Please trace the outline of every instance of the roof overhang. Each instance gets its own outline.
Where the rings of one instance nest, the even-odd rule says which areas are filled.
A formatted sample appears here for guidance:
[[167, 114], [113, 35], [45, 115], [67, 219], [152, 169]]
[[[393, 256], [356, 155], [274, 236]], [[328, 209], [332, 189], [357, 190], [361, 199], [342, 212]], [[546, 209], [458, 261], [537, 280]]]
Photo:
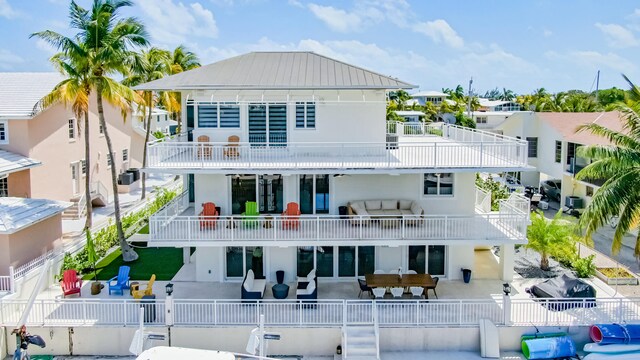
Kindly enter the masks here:
[[0, 176], [7, 175], [12, 173], [30, 169], [39, 166], [43, 164], [40, 161], [8, 151], [4, 150], [0, 150]]
[[416, 85], [397, 87], [390, 89], [378, 86], [372, 86], [368, 87], [364, 86], [352, 87], [295, 87], [273, 86], [228, 86], [206, 85], [199, 85], [177, 86], [170, 87], [164, 86], [155, 86], [150, 83], [136, 86], [132, 89], [142, 91], [171, 91], [175, 92], [184, 91], [209, 90], [218, 90], [241, 91], [251, 90], [256, 91], [271, 91], [276, 90], [281, 91], [304, 90], [355, 90], [375, 90], [384, 91], [400, 89], [410, 89], [416, 87]]

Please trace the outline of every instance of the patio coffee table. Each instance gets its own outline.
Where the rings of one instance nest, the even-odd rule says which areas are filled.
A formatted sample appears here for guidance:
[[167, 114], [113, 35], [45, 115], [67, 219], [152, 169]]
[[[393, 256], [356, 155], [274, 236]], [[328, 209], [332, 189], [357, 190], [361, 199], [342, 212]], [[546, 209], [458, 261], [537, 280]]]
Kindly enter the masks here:
[[285, 299], [288, 297], [289, 289], [289, 285], [283, 284], [276, 284], [272, 286], [272, 290], [274, 298], [277, 299]]

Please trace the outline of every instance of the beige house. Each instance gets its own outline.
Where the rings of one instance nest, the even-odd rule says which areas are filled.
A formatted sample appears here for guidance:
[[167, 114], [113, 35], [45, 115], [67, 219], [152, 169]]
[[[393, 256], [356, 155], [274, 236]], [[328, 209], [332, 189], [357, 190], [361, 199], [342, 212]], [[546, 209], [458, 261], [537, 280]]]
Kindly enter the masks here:
[[71, 205], [71, 203], [51, 200], [19, 198], [15, 197], [0, 197], [0, 276], [9, 275], [9, 266], [17, 267], [21, 266], [53, 249], [62, 238], [61, 213]]
[[90, 172], [95, 200], [105, 203], [112, 197], [110, 167], [115, 165], [118, 174], [130, 168], [139, 168], [142, 162], [142, 149], [131, 149], [144, 143], [133, 129], [131, 119], [124, 119], [119, 111], [105, 102], [105, 114], [108, 130], [115, 151], [112, 162], [108, 153], [103, 131], [99, 124], [95, 97], [90, 101], [90, 116], [91, 166], [87, 168], [84, 158], [84, 130], [81, 118], [77, 120], [71, 109], [60, 104], [42, 110], [38, 105], [39, 100], [53, 89], [63, 78], [57, 73], [0, 73], [0, 196], [9, 196], [47, 199], [77, 202], [84, 193], [86, 172]]

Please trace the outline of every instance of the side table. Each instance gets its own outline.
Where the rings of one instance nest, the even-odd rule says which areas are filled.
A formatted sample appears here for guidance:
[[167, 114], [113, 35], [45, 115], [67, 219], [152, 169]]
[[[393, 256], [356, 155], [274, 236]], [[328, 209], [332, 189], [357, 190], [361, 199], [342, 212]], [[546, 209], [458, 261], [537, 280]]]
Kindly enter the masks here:
[[272, 292], [275, 299], [285, 299], [288, 297], [289, 289], [289, 285], [283, 284], [276, 284], [272, 286]]

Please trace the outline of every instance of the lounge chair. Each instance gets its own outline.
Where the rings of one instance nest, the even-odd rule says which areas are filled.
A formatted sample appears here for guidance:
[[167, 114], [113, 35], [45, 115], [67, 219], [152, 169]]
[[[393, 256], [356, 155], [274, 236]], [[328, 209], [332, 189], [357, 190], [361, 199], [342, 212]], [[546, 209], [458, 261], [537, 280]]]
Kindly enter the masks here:
[[283, 225], [283, 229], [299, 229], [300, 220], [299, 218], [301, 213], [298, 204], [294, 202], [288, 202], [286, 210], [282, 214], [284, 218]]
[[205, 143], [203, 144], [198, 144], [197, 153], [197, 157], [200, 158], [211, 158], [212, 150], [212, 146], [207, 143], [211, 142], [209, 137], [205, 135], [200, 135], [202, 136], [198, 136], [197, 141], [199, 143]]
[[215, 203], [209, 202], [202, 204], [203, 210], [199, 213], [200, 225], [200, 230], [207, 229], [215, 229], [216, 227], [217, 218], [219, 215], [216, 208]]
[[70, 269], [64, 271], [62, 281], [61, 279], [60, 283], [63, 293], [63, 297], [66, 297], [67, 295], [78, 294], [80, 297], [81, 293], [82, 279], [79, 278], [76, 270]]
[[313, 300], [317, 299], [317, 289], [316, 282], [317, 281], [313, 280], [309, 282], [308, 282], [305, 288], [298, 288], [296, 291], [296, 296], [298, 300]]
[[259, 215], [257, 202], [246, 201], [245, 206], [245, 212], [241, 213], [242, 219], [242, 223], [245, 228], [256, 228], [259, 224]]
[[132, 291], [132, 295], [134, 299], [141, 299], [145, 296], [148, 296], [153, 295], [153, 285], [157, 276], [154, 273], [151, 277], [144, 290], [134, 290]]
[[130, 272], [130, 266], [121, 266], [117, 276], [112, 278], [108, 281], [109, 291], [109, 296], [113, 292], [118, 292], [122, 295], [124, 295], [124, 290], [130, 288], [129, 280], [130, 280], [129, 274]]
[[266, 279], [255, 279], [254, 271], [250, 269], [247, 272], [241, 286], [241, 299], [263, 299], [266, 286]]
[[233, 135], [228, 137], [228, 144], [224, 150], [224, 153], [225, 157], [231, 157], [236, 158], [240, 156], [240, 154], [238, 150], [239, 146], [239, 137], [235, 135]]

